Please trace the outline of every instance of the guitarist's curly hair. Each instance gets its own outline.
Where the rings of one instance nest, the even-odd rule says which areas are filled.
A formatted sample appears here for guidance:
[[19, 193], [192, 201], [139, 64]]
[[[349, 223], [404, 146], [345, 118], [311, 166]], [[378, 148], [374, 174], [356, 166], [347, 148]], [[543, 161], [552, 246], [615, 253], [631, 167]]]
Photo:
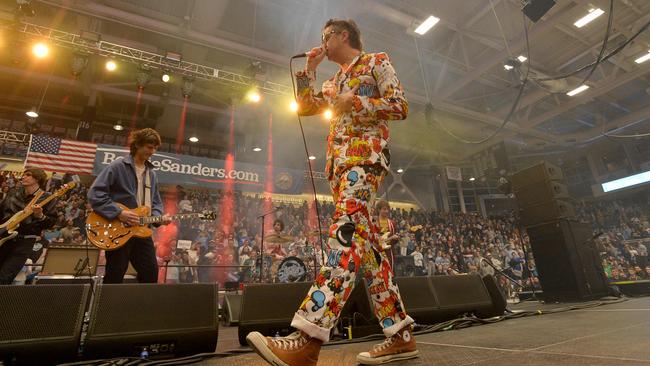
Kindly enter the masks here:
[[138, 147], [147, 144], [153, 144], [158, 148], [161, 144], [161, 138], [158, 132], [151, 128], [143, 128], [145, 129], [136, 130], [131, 133], [129, 137], [130, 145], [130, 154], [135, 155]]

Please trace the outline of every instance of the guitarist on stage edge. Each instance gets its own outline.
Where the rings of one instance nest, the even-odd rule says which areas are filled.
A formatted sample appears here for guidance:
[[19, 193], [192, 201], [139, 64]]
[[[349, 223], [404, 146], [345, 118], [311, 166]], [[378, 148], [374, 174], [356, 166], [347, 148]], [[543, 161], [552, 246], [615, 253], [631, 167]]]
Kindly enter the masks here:
[[[31, 254], [35, 243], [43, 230], [53, 225], [56, 219], [56, 199], [51, 201], [43, 207], [37, 204], [32, 206], [33, 214], [21, 222], [17, 230], [18, 236], [6, 242], [0, 246], [0, 285], [8, 285], [13, 283], [15, 277], [20, 271]], [[35, 194], [44, 188], [47, 180], [46, 174], [42, 169], [34, 168], [28, 168], [22, 173], [21, 182], [22, 187], [17, 187], [10, 191], [0, 205], [0, 218], [4, 223], [15, 214], [23, 209], [33, 199]], [[50, 194], [44, 193], [38, 201], [45, 199]]]
[[[145, 205], [147, 201], [151, 202], [151, 216], [163, 216], [162, 224], [166, 225], [171, 222], [169, 215], [163, 215], [163, 207], [161, 198], [157, 188], [157, 180], [153, 165], [148, 159], [154, 154], [161, 143], [160, 134], [151, 128], [145, 128], [131, 133], [130, 140], [130, 154], [122, 159], [115, 159], [111, 164], [104, 168], [96, 178], [88, 193], [88, 199], [94, 211], [98, 214], [110, 220], [117, 218], [124, 223], [131, 225], [138, 225], [139, 216], [129, 210], [122, 210], [114, 203], [119, 203], [131, 208]], [[118, 249], [105, 252], [106, 264], [104, 283], [122, 283], [130, 261], [137, 273], [137, 280], [141, 283], [156, 283], [158, 276], [158, 266], [152, 237], [142, 238], [133, 237], [123, 246]], [[145, 187], [148, 179], [150, 183], [150, 188]]]

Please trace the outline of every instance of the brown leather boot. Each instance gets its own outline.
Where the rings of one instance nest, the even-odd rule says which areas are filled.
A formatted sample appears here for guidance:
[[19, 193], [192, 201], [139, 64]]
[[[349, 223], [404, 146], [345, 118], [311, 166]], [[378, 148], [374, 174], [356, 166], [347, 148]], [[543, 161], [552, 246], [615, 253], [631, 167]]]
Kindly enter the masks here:
[[363, 352], [358, 354], [357, 359], [357, 363], [364, 365], [378, 365], [400, 360], [404, 360], [418, 357], [419, 354], [414, 337], [411, 330], [411, 325], [407, 325], [391, 337], [386, 339], [383, 343], [373, 346], [373, 349], [369, 352]]
[[315, 338], [314, 339], [299, 331], [297, 331], [286, 337], [273, 338], [264, 336], [258, 332], [252, 332], [248, 334], [246, 338], [247, 342], [261, 357], [272, 365], [277, 366], [316, 366], [318, 359], [320, 349], [323, 342]]

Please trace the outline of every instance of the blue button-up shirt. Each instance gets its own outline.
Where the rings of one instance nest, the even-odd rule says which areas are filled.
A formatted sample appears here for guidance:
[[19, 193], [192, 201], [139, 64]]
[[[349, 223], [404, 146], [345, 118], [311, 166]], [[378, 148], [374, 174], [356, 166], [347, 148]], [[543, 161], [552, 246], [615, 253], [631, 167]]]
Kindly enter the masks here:
[[[119, 216], [122, 210], [115, 203], [119, 203], [133, 209], [139, 206], [137, 199], [137, 179], [133, 157], [129, 155], [121, 159], [116, 159], [112, 163], [102, 170], [96, 178], [88, 192], [88, 199], [94, 211], [107, 219], [112, 220]], [[157, 186], [157, 178], [155, 173], [153, 164], [149, 161], [145, 161], [146, 171], [150, 174], [151, 186], [151, 192], [152, 216], [161, 216], [163, 213], [163, 208], [162, 201]]]

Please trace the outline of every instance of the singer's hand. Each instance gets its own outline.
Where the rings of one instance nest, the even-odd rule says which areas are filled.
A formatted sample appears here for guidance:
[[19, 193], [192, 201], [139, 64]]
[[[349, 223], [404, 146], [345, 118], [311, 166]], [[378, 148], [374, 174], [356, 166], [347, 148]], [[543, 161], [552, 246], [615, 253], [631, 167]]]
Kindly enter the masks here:
[[334, 115], [339, 116], [350, 112], [352, 108], [353, 102], [353, 98], [360, 86], [358, 85], [354, 87], [354, 88], [347, 92], [339, 95], [336, 99], [333, 108]]
[[318, 66], [323, 60], [326, 54], [324, 51], [323, 47], [319, 46], [320, 47], [315, 47], [311, 49], [308, 53], [306, 64], [306, 69], [309, 71], [315, 71]]

